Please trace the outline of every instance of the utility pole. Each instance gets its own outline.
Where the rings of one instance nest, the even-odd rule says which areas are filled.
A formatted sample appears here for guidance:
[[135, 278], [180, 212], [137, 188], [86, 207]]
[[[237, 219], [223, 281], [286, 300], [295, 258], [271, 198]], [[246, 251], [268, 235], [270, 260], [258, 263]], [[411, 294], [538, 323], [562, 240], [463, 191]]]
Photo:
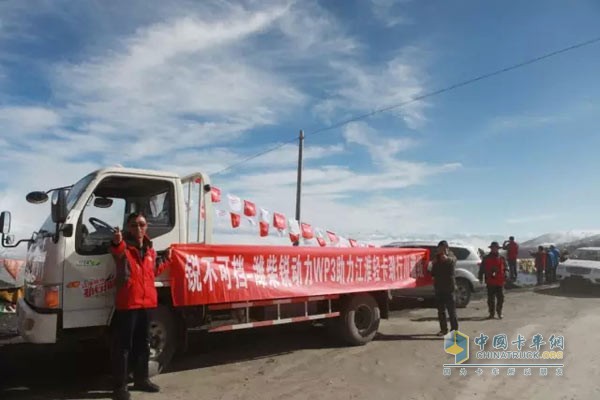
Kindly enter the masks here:
[[[299, 137], [298, 165], [297, 172], [297, 180], [296, 203], [296, 210], [295, 219], [300, 223], [301, 213], [301, 196], [302, 178], [303, 156], [304, 133], [303, 130], [300, 130]], [[294, 243], [294, 246], [299, 246], [299, 241]]]

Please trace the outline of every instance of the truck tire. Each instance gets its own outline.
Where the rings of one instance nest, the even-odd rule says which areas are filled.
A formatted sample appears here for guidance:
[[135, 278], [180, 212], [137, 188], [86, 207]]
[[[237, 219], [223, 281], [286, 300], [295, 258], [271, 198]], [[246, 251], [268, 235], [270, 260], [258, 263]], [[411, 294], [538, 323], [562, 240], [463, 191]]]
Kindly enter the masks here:
[[348, 344], [355, 346], [363, 345], [371, 341], [377, 333], [380, 322], [380, 311], [377, 303], [371, 294], [357, 294], [346, 298], [341, 307], [339, 322], [340, 332], [342, 339]]
[[178, 327], [175, 315], [169, 307], [161, 304], [156, 309], [152, 310], [150, 318], [150, 351], [149, 372], [150, 376], [158, 375], [166, 368], [172, 359], [177, 349]]
[[462, 278], [456, 279], [456, 283], [455, 300], [456, 308], [465, 308], [470, 301], [471, 293], [471, 287], [468, 281]]

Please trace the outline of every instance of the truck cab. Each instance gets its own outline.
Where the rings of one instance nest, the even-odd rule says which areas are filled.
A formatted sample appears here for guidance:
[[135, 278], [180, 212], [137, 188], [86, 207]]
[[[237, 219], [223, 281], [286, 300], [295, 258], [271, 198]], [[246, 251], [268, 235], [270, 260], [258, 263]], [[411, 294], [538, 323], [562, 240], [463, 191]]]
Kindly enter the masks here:
[[[38, 231], [25, 241], [28, 245], [25, 270], [25, 296], [18, 303], [18, 331], [26, 341], [34, 343], [54, 343], [71, 334], [80, 336], [85, 332], [94, 336], [110, 325], [114, 309], [115, 287], [115, 264], [109, 250], [115, 227], [123, 228], [128, 214], [141, 211], [146, 215], [148, 223], [148, 235], [159, 253], [173, 243], [186, 243], [192, 239], [194, 229], [196, 242], [210, 242], [210, 201], [204, 205], [204, 195], [210, 195], [210, 184], [207, 177], [199, 173], [182, 178], [172, 173], [114, 167], [93, 171], [71, 186], [40, 192], [31, 192], [27, 198], [30, 202], [41, 203], [48, 199], [48, 193], [52, 194], [51, 213]], [[2, 216], [2, 245], [14, 247], [6, 237], [10, 228], [10, 213], [4, 212]], [[168, 286], [168, 273], [163, 273], [154, 284], [163, 289]], [[200, 207], [207, 210], [205, 218], [200, 218]], [[192, 201], [192, 190], [196, 191], [197, 201]], [[198, 207], [187, 207], [195, 202]], [[186, 184], [189, 191], [183, 192]]]

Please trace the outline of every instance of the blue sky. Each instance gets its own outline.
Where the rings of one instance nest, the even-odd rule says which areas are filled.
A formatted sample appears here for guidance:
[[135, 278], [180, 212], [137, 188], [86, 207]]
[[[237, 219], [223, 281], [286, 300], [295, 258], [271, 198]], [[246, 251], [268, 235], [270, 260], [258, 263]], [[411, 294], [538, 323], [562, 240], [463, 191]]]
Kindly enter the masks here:
[[[544, 232], [599, 228], [600, 188], [595, 184], [600, 140], [600, 42], [577, 50], [315, 136], [309, 133], [336, 122], [420, 95], [551, 51], [600, 36], [600, 4], [596, 1], [536, 1], [520, 2], [359, 0], [355, 1], [248, 1], [244, 2], [80, 1], [7, 1], [0, 3], [0, 159], [0, 206], [14, 210], [15, 223], [35, 226], [42, 215], [21, 200], [28, 190], [71, 183], [93, 169], [118, 163], [128, 166], [174, 170], [183, 174], [195, 170], [217, 172], [245, 157], [294, 138], [300, 128], [307, 131], [303, 212], [305, 221], [351, 235], [366, 235], [377, 232], [388, 235], [473, 233], [530, 236]], [[293, 215], [296, 149], [293, 144], [212, 178], [214, 183], [228, 192], [248, 198], [271, 210]]]

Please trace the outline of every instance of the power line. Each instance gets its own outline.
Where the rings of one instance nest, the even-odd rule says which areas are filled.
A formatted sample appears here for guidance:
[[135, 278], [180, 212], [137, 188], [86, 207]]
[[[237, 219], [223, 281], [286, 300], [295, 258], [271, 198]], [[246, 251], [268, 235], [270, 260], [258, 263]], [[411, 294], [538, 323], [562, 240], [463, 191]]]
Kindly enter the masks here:
[[[470, 79], [456, 83], [446, 87], [419, 95], [403, 102], [374, 110], [367, 113], [356, 116], [313, 131], [305, 133], [305, 136], [310, 136], [342, 127], [351, 123], [365, 119], [381, 113], [397, 109], [421, 100], [448, 92], [507, 72], [521, 68], [564, 53], [600, 42], [600, 37], [595, 38], [582, 42], [554, 51], [545, 54], [492, 72], [486, 73]], [[289, 143], [297, 140], [297, 136], [291, 139], [241, 160], [222, 169], [211, 175], [218, 175], [231, 169], [268, 153], [275, 151]]]

